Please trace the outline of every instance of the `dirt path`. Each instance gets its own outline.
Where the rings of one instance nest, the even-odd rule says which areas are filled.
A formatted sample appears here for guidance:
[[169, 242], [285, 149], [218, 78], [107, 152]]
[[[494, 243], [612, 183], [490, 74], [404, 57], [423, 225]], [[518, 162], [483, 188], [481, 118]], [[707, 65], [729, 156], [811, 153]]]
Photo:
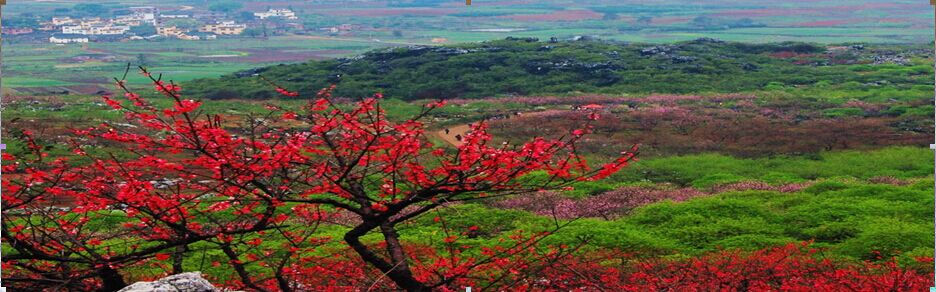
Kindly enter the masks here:
[[465, 136], [470, 129], [469, 124], [464, 124], [451, 127], [448, 127], [449, 132], [447, 135], [445, 129], [440, 130], [434, 133], [437, 137], [454, 146], [457, 147], [463, 144], [463, 142], [458, 140], [455, 136]]
[[[454, 146], [457, 147], [463, 144], [463, 142], [458, 140], [456, 136], [460, 136], [464, 137], [471, 128], [468, 123], [454, 126], [448, 127], [432, 133], [437, 137]], [[522, 113], [518, 115], [511, 115], [510, 120], [519, 119], [526, 117], [532, 117], [548, 115], [561, 113], [568, 110], [559, 110], [553, 109], [551, 110], [547, 110], [532, 112]], [[446, 133], [446, 129], [448, 129], [449, 133]]]

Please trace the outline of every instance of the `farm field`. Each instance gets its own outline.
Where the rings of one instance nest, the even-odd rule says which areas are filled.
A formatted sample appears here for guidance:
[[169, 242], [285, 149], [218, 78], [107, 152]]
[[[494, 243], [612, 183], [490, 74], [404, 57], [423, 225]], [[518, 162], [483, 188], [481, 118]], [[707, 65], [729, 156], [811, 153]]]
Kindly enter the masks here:
[[[9, 94], [15, 94], [20, 91], [41, 94], [57, 93], [52, 89], [43, 91], [42, 87], [58, 87], [70, 85], [90, 85], [93, 90], [67, 90], [74, 94], [93, 94], [104, 87], [110, 89], [109, 83], [122, 75], [127, 63], [153, 65], [156, 70], [166, 69], [176, 81], [186, 81], [197, 78], [216, 77], [233, 72], [264, 66], [333, 58], [351, 55], [379, 45], [366, 42], [292, 37], [275, 37], [269, 40], [251, 39], [243, 40], [231, 39], [214, 42], [195, 43], [182, 41], [168, 41], [152, 43], [92, 43], [86, 47], [25, 44], [6, 45], [4, 52], [4, 90]], [[135, 81], [143, 81], [135, 76], [130, 76]]]
[[[480, 1], [470, 7], [448, 1], [413, 1], [381, 2], [359, 1], [346, 3], [325, 1], [313, 3], [288, 2], [301, 17], [300, 22], [308, 30], [300, 35], [288, 31], [268, 38], [244, 37], [212, 41], [112, 42], [93, 43], [87, 46], [71, 45], [62, 47], [5, 37], [4, 68], [9, 75], [42, 79], [47, 82], [27, 82], [20, 78], [10, 78], [5, 90], [15, 93], [17, 88], [26, 93], [95, 93], [128, 63], [173, 67], [179, 81], [202, 77], [214, 77], [251, 68], [355, 55], [374, 48], [413, 45], [442, 45], [517, 37], [534, 37], [544, 40], [554, 37], [564, 39], [580, 36], [639, 43], [665, 43], [711, 37], [727, 41], [758, 42], [804, 41], [829, 44], [838, 43], [921, 43], [930, 38], [932, 26], [926, 4], [918, 1], [844, 1], [836, 0], [765, 3], [758, 1], [727, 2], [709, 1], [704, 4], [688, 5], [672, 1], [664, 1], [650, 5], [639, 2], [593, 1]], [[39, 2], [28, 0], [14, 0], [4, 11], [13, 22], [31, 15], [53, 15], [55, 10], [74, 6], [76, 1]], [[360, 28], [337, 36], [319, 33], [313, 28], [349, 25]], [[285, 3], [257, 1], [244, 3], [241, 9], [251, 11], [280, 6]], [[147, 4], [146, 0], [101, 2], [102, 7], [117, 8]], [[169, 12], [187, 8], [186, 1], [168, 1], [160, 4]], [[52, 70], [64, 73], [49, 79]], [[66, 85], [86, 85], [71, 88]]]

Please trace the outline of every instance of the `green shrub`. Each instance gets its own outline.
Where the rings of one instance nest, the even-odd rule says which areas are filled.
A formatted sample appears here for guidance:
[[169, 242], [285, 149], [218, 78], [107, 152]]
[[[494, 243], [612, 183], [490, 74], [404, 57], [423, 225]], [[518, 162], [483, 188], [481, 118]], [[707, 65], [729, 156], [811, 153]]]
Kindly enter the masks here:
[[860, 259], [869, 260], [888, 259], [902, 252], [908, 252], [921, 247], [933, 246], [933, 228], [931, 224], [917, 224], [889, 218], [875, 218], [863, 224], [861, 233], [857, 236], [842, 243], [839, 249], [841, 253], [850, 256]]
[[643, 255], [654, 255], [674, 253], [682, 248], [672, 239], [658, 236], [651, 233], [647, 230], [639, 227], [616, 221], [605, 221], [594, 219], [581, 219], [571, 224], [547, 238], [544, 243], [555, 245], [560, 244], [572, 245], [577, 244], [587, 239], [589, 247], [600, 249], [611, 249]]
[[802, 234], [806, 236], [806, 238], [799, 238], [800, 240], [809, 239], [818, 242], [829, 242], [836, 243], [855, 237], [860, 231], [857, 225], [851, 222], [829, 222], [813, 228], [803, 229]]
[[849, 186], [846, 183], [838, 181], [822, 181], [806, 188], [804, 191], [808, 193], [815, 194], [819, 194], [827, 192], [845, 189]]
[[828, 109], [823, 111], [823, 115], [827, 117], [833, 118], [848, 117], [857, 117], [864, 116], [865, 112], [860, 108], [834, 108], [832, 109]]

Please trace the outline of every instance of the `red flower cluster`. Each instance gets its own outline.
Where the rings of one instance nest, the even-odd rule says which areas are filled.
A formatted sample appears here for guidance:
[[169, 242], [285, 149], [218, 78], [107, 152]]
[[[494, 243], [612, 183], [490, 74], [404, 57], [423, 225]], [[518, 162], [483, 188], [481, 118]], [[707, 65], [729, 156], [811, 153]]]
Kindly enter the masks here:
[[[468, 250], [455, 247], [443, 254], [428, 246], [407, 246], [406, 252], [414, 265], [413, 272], [415, 278], [425, 282], [442, 282], [446, 284], [435, 287], [437, 291], [464, 291], [464, 286], [496, 291], [925, 291], [930, 285], [932, 273], [902, 268], [893, 262], [853, 264], [818, 258], [817, 251], [806, 244], [794, 244], [752, 252], [724, 251], [684, 260], [634, 259], [625, 254], [610, 252], [579, 253], [576, 248], [567, 246], [532, 248], [536, 237], [516, 236], [514, 242], [505, 247], [479, 248], [482, 257], [468, 255]], [[396, 290], [398, 286], [349, 252], [334, 251], [332, 256], [314, 258], [315, 265], [290, 265], [283, 268], [297, 284], [315, 291], [348, 291], [365, 289]], [[262, 288], [275, 291], [279, 289], [274, 278], [257, 284]], [[241, 287], [243, 283], [228, 280], [224, 286]], [[454, 236], [443, 240], [447, 244], [454, 247], [456, 240]]]
[[[817, 258], [817, 250], [809, 247], [809, 243], [795, 244], [748, 253], [736, 251], [726, 251], [681, 261], [653, 260], [615, 266], [607, 265], [612, 259], [605, 257], [597, 257], [586, 260], [578, 259], [564, 260], [562, 265], [553, 265], [546, 269], [541, 282], [532, 282], [523, 289], [542, 289], [612, 291], [925, 291], [931, 286], [932, 273], [900, 268], [894, 261], [879, 263], [866, 262], [858, 265]], [[920, 262], [931, 262], [932, 258], [924, 258]]]
[[[604, 176], [620, 169], [634, 156], [635, 148], [599, 170], [591, 170], [575, 151], [579, 136], [558, 140], [537, 139], [524, 145], [493, 145], [484, 123], [476, 124], [457, 149], [437, 148], [426, 139], [426, 126], [420, 119], [445, 102], [432, 103], [412, 119], [397, 123], [387, 119], [379, 104], [380, 93], [351, 107], [337, 107], [331, 100], [332, 87], [324, 89], [300, 114], [273, 107], [265, 118], [250, 119], [246, 128], [232, 131], [222, 126], [219, 117], [201, 112], [201, 102], [183, 98], [179, 87], [141, 69], [159, 93], [172, 101], [170, 108], [158, 108], [117, 82], [130, 102], [125, 104], [105, 96], [105, 103], [123, 113], [131, 127], [106, 124], [73, 132], [72, 156], [47, 160], [43, 148], [26, 136], [31, 155], [5, 158], [4, 171], [26, 174], [3, 177], [4, 222], [2, 235], [12, 250], [3, 270], [14, 288], [93, 290], [118, 290], [127, 284], [129, 273], [149, 264], [175, 274], [188, 269], [181, 259], [194, 255], [191, 246], [210, 247], [224, 256], [214, 261], [235, 271], [237, 289], [262, 290], [303, 290], [294, 286], [322, 266], [315, 250], [332, 239], [319, 235], [317, 227], [336, 210], [357, 217], [342, 240], [359, 258], [405, 290], [421, 290], [451, 284], [480, 266], [506, 260], [502, 257], [449, 259], [444, 264], [411, 262], [408, 244], [400, 241], [396, 226], [435, 209], [441, 205], [539, 190], [563, 188], [576, 181]], [[553, 176], [543, 183], [517, 179], [540, 170]], [[377, 231], [384, 239], [380, 244], [363, 244], [360, 237]], [[438, 270], [438, 264], [449, 268], [442, 279], [419, 271]], [[277, 116], [292, 120], [287, 126], [275, 121]], [[526, 242], [520, 250], [531, 251], [532, 245]], [[107, 153], [104, 149], [121, 149], [119, 153]], [[277, 86], [285, 96], [295, 95]]]
[[284, 96], [289, 97], [295, 97], [299, 96], [299, 93], [297, 92], [292, 92], [287, 90], [283, 88], [277, 87], [276, 90], [279, 93]]

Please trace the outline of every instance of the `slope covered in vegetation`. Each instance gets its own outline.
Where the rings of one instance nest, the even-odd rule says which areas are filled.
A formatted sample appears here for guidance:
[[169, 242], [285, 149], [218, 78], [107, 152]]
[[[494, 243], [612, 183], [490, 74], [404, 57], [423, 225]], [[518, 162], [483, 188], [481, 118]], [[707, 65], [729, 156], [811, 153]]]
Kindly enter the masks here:
[[925, 86], [930, 79], [912, 76], [929, 73], [932, 68], [912, 66], [901, 70], [917, 70], [907, 74], [871, 75], [863, 74], [853, 66], [838, 66], [887, 62], [910, 62], [913, 58], [926, 56], [927, 50], [903, 47], [900, 52], [886, 48], [866, 49], [861, 45], [829, 48], [803, 43], [751, 44], [704, 39], [667, 45], [633, 44], [590, 40], [564, 41], [509, 38], [504, 40], [439, 47], [418, 46], [375, 50], [356, 57], [260, 68], [225, 76], [219, 79], [204, 79], [192, 81], [186, 88], [192, 94], [209, 98], [270, 98], [276, 95], [260, 86], [263, 81], [255, 76], [259, 74], [302, 92], [304, 97], [311, 97], [318, 89], [337, 83], [336, 96], [361, 97], [379, 91], [390, 97], [405, 99], [468, 98], [504, 95], [572, 94], [580, 92], [618, 94], [714, 92], [723, 93], [768, 89], [773, 87], [811, 85], [822, 82], [830, 84], [883, 82]]

